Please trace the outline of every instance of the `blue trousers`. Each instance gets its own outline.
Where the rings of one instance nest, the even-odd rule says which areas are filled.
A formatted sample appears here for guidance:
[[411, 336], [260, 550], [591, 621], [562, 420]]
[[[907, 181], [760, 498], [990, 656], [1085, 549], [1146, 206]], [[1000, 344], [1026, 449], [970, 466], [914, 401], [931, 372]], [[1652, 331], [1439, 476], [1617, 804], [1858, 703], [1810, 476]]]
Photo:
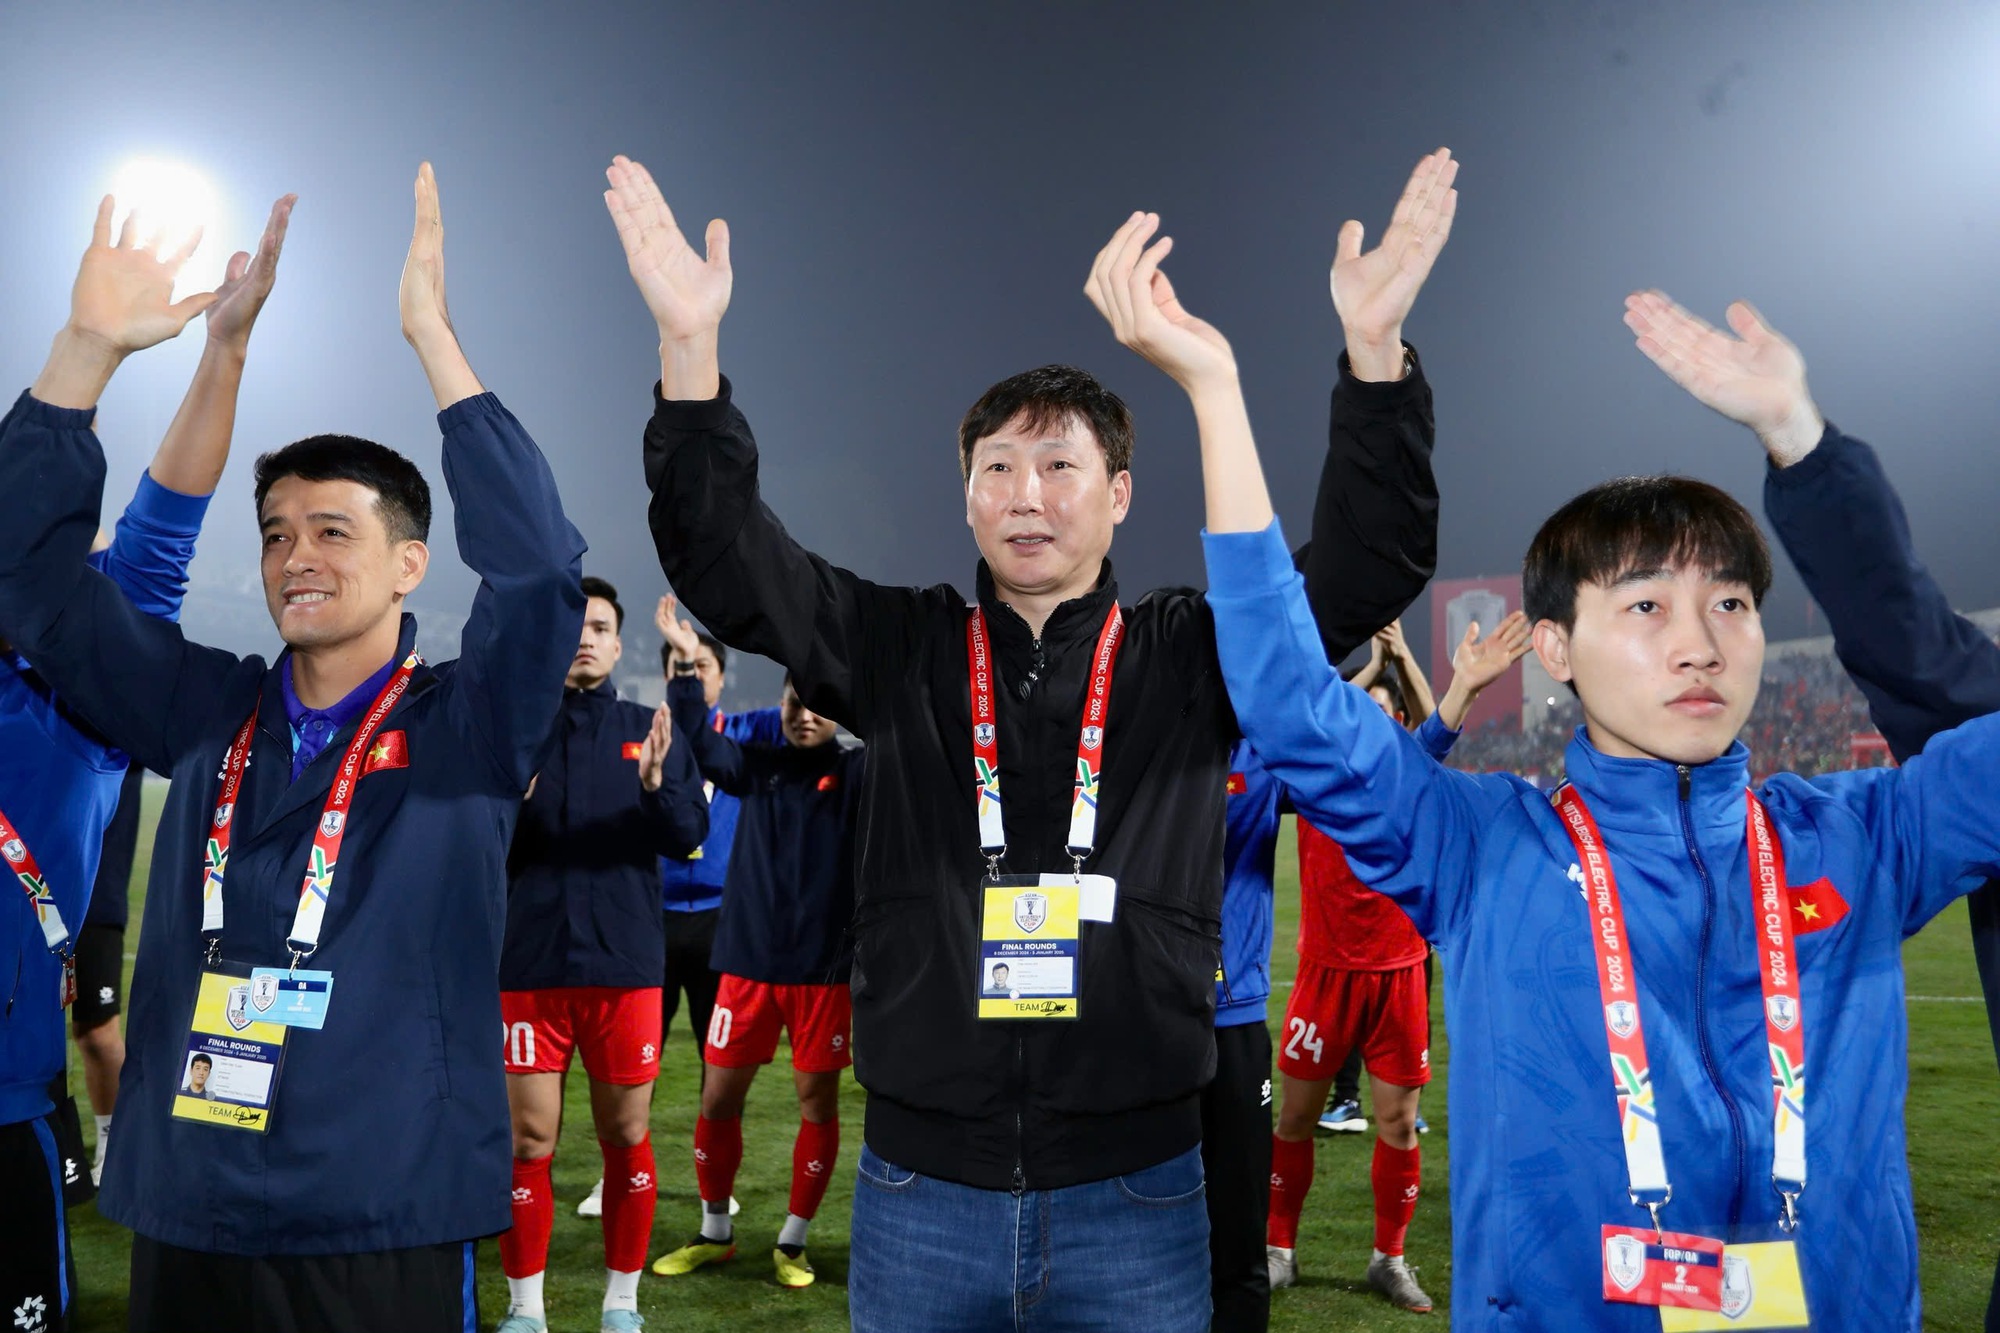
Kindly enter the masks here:
[[859, 1157], [848, 1280], [853, 1333], [1073, 1333], [1143, 1329], [1151, 1333], [1205, 1333], [1210, 1317], [1209, 1231], [1199, 1148], [1126, 1176], [1054, 1190], [1021, 1193], [977, 1189], [927, 1177], [891, 1164], [864, 1146]]

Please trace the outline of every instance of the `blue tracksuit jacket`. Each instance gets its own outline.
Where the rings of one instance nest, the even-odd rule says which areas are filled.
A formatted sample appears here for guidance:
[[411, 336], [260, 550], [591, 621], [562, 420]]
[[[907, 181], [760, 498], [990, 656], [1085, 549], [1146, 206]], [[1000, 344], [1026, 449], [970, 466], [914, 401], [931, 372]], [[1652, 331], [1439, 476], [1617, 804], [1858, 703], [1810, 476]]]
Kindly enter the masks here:
[[[24, 658], [10, 652], [0, 656], [0, 805], [36, 855], [73, 942], [85, 921], [105, 829], [115, 812], [127, 758], [83, 725]], [[0, 1072], [0, 1125], [31, 1119], [51, 1110], [47, 1088], [64, 1067], [66, 1041], [59, 992], [61, 971], [13, 874], [0, 875]], [[180, 496], [143, 475], [133, 499], [120, 520], [110, 548], [89, 557], [88, 564], [109, 576], [143, 614], [175, 620], [208, 497]]]
[[[1448, 771], [1329, 667], [1275, 522], [1266, 532], [1205, 538], [1224, 676], [1247, 736], [1305, 816], [1339, 840], [1359, 876], [1398, 902], [1437, 949], [1447, 971], [1447, 1021], [1452, 1040], [1454, 1329], [1657, 1330], [1656, 1310], [1603, 1302], [1600, 1225], [1642, 1220], [1629, 1200], [1587, 909], [1570, 874], [1575, 852], [1547, 798], [1517, 778]], [[1851, 908], [1835, 925], [1797, 935], [1808, 1076], [1808, 1184], [1798, 1239], [1806, 1293], [1822, 1333], [1919, 1329], [1916, 1239], [1903, 1137], [1903, 1094], [1906, 1053], [1901, 940], [2000, 868], [2000, 716], [1943, 735], [1906, 767], [1805, 779], [1780, 774], [1762, 788], [1795, 887], [1827, 879]], [[1745, 833], [1748, 752], [1740, 745], [1699, 768], [1602, 756], [1580, 733], [1567, 752], [1568, 774], [1602, 827], [1627, 913], [1672, 1197], [1667, 1226], [1740, 1241], [1775, 1239], [1771, 1094]]]
[[[547, 743], [582, 623], [581, 538], [564, 516], [551, 473], [531, 438], [491, 394], [477, 395], [438, 414], [460, 557], [480, 578], [456, 660], [422, 667], [381, 727], [408, 763], [363, 773], [351, 809], [314, 966], [336, 977], [325, 1029], [291, 1033], [266, 1134], [172, 1120], [170, 1113], [202, 961], [200, 876], [224, 753], [255, 704], [260, 717], [237, 806], [225, 888], [224, 960], [242, 967], [279, 964], [326, 796], [355, 724], [349, 721], [294, 783], [280, 658], [274, 665], [187, 642], [178, 627], [139, 614], [121, 591], [82, 565], [99, 508], [104, 462], [88, 413], [26, 402], [0, 428], [0, 493], [14, 498], [18, 513], [0, 529], [0, 622], [79, 714], [138, 762], [173, 779], [158, 829], [127, 1031], [128, 1058], [98, 1208], [112, 1220], [159, 1241], [196, 1250], [249, 1255], [359, 1252], [461, 1241], [509, 1227], [511, 1163], [497, 976], [506, 898], [505, 855], [523, 795]], [[404, 616], [398, 658], [410, 651], [417, 625]]]

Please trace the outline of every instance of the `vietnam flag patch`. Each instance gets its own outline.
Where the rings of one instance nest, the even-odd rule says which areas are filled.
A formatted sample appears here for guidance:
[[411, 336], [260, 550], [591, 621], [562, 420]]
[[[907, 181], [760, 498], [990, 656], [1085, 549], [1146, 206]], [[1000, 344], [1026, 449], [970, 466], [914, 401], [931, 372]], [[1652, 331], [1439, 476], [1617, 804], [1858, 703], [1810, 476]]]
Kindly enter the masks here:
[[1822, 878], [1808, 885], [1787, 887], [1793, 908], [1792, 925], [1794, 934], [1802, 934], [1829, 928], [1841, 921], [1849, 910], [1848, 905], [1829, 879]]
[[381, 770], [407, 768], [409, 763], [406, 734], [402, 729], [379, 733], [369, 746], [361, 776]]
[[622, 746], [621, 755], [622, 759], [635, 761], [641, 759], [642, 742], [625, 742]]
[[1228, 795], [1232, 796], [1245, 794], [1247, 790], [1247, 782], [1245, 774], [1240, 772], [1232, 772], [1227, 776], [1226, 790]]

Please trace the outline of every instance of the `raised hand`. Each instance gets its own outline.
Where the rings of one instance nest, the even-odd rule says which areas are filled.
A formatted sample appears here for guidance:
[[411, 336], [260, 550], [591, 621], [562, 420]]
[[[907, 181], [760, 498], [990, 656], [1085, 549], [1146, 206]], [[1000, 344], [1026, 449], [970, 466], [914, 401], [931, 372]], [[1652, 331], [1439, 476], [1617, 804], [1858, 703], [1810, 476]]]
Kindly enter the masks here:
[[1476, 694], [1497, 680], [1528, 651], [1531, 641], [1531, 630], [1524, 612], [1518, 610], [1507, 615], [1493, 631], [1484, 638], [1480, 638], [1480, 626], [1475, 622], [1469, 625], [1452, 658], [1454, 689], [1462, 681], [1471, 693]]
[[400, 282], [399, 305], [404, 336], [416, 347], [426, 339], [452, 332], [446, 301], [441, 210], [434, 172], [430, 162], [421, 163], [415, 185], [415, 218], [412, 238]]
[[652, 177], [642, 164], [619, 155], [605, 173], [610, 186], [603, 195], [627, 257], [629, 270], [659, 328], [663, 343], [715, 337], [728, 305], [733, 284], [727, 223], [720, 219], [711, 220], [705, 234], [706, 255], [697, 254], [684, 235]]
[[241, 350], [246, 347], [257, 316], [273, 288], [281, 251], [297, 196], [290, 193], [275, 202], [254, 256], [239, 251], [230, 258], [223, 284], [215, 291], [215, 301], [207, 309], [207, 331], [209, 339]]
[[1206, 385], [1235, 381], [1234, 355], [1226, 339], [1211, 325], [1188, 313], [1177, 299], [1171, 283], [1159, 266], [1173, 247], [1171, 236], [1152, 240], [1160, 225], [1157, 213], [1133, 213], [1096, 256], [1083, 291], [1110, 324], [1119, 342], [1140, 354], [1191, 393]]
[[700, 644], [699, 638], [690, 621], [679, 618], [677, 597], [670, 594], [662, 597], [656, 607], [655, 624], [678, 661], [691, 662], [695, 660]]
[[69, 328], [121, 357], [177, 336], [189, 321], [216, 301], [215, 292], [193, 294], [176, 303], [170, 300], [178, 272], [199, 246], [201, 234], [198, 228], [178, 249], [163, 255], [159, 250], [159, 237], [144, 238], [143, 221], [136, 212], [128, 214], [114, 244], [110, 233], [115, 200], [107, 194], [99, 204], [90, 245], [83, 258], [73, 289]]
[[1360, 221], [1349, 219], [1340, 229], [1330, 280], [1333, 303], [1345, 330], [1351, 367], [1358, 379], [1382, 381], [1400, 379], [1403, 372], [1402, 325], [1449, 236], [1457, 204], [1457, 192], [1453, 186], [1459, 164], [1444, 147], [1421, 159], [1409, 180], [1379, 245], [1363, 253], [1364, 228]]
[[403, 333], [420, 360], [440, 409], [484, 391], [467, 361], [450, 320], [446, 302], [441, 211], [435, 176], [430, 163], [421, 163], [414, 187], [415, 211], [413, 233], [399, 287], [399, 306]]
[[1725, 313], [1734, 337], [1714, 328], [1657, 290], [1635, 292], [1626, 298], [1624, 321], [1636, 336], [1637, 347], [1676, 383], [1709, 408], [1754, 430], [1780, 468], [1796, 462], [1817, 445], [1825, 424], [1807, 387], [1804, 359], [1795, 346], [1769, 326], [1746, 301], [1733, 302]]
[[663, 765], [672, 745], [672, 727], [667, 706], [663, 703], [656, 709], [648, 735], [641, 744], [638, 761], [639, 774], [642, 787], [646, 792], [658, 792], [663, 780]]
[[1373, 637], [1371, 651], [1375, 653], [1385, 653], [1389, 656], [1399, 658], [1408, 656], [1407, 644], [1400, 621], [1399, 618], [1377, 632]]

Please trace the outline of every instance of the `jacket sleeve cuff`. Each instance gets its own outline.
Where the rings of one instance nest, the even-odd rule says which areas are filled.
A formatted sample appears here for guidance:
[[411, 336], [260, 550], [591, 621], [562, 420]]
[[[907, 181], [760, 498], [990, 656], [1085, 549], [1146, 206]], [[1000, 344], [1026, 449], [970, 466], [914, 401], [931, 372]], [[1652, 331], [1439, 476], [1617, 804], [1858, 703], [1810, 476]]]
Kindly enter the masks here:
[[446, 434], [475, 417], [504, 414], [506, 410], [493, 392], [483, 392], [460, 400], [441, 410], [437, 415], [440, 432]]
[[684, 432], [700, 432], [720, 429], [727, 419], [732, 402], [733, 388], [727, 376], [721, 376], [718, 394], [710, 400], [666, 400], [661, 395], [661, 384], [657, 380], [653, 387], [654, 403], [654, 421], [664, 427]]
[[1281, 588], [1297, 577], [1291, 554], [1286, 546], [1280, 521], [1275, 517], [1267, 528], [1257, 532], [1212, 533], [1205, 530], [1202, 535], [1210, 583], [1210, 594], [1237, 597], [1250, 596]]
[[23, 414], [24, 419], [45, 425], [55, 430], [86, 430], [91, 428], [96, 412], [96, 408], [64, 408], [46, 403], [34, 397], [31, 391], [24, 390], [17, 404], [17, 410]]
[[188, 495], [168, 488], [156, 481], [147, 470], [141, 475], [132, 500], [125, 512], [128, 517], [144, 522], [152, 528], [191, 538], [199, 536], [212, 495]]
[[1421, 398], [1428, 388], [1421, 360], [1412, 344], [1406, 342], [1408, 371], [1401, 379], [1390, 381], [1360, 381], [1353, 373], [1348, 353], [1344, 349], [1338, 357], [1338, 378], [1334, 393], [1359, 411], [1372, 414], [1397, 412], [1413, 399]]
[[1788, 467], [1779, 467], [1767, 457], [1767, 484], [1774, 489], [1783, 490], [1801, 489], [1815, 484], [1832, 468], [1838, 465], [1842, 454], [1853, 450], [1859, 443], [1841, 433], [1833, 423], [1828, 421], [1818, 444], [1804, 458]]
[[1434, 759], [1443, 760], [1462, 736], [1462, 730], [1452, 730], [1443, 723], [1440, 714], [1434, 710], [1419, 727], [1415, 737], [1421, 747]]

